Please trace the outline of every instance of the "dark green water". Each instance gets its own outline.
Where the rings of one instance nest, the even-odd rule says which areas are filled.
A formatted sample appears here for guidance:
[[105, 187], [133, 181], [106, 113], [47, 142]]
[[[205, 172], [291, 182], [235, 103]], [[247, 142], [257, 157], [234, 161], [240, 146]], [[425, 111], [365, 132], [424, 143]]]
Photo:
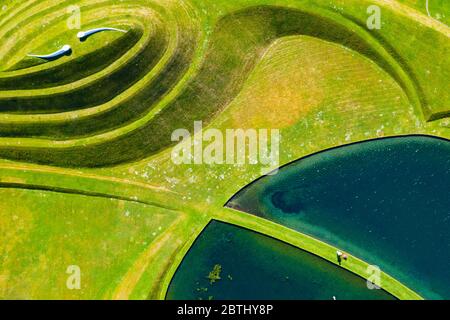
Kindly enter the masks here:
[[[368, 290], [365, 280], [333, 264], [311, 254], [282, 242], [255, 232], [219, 222], [213, 220], [195, 242], [184, 259], [171, 282], [167, 295], [167, 299], [175, 300], [182, 299], [194, 300], [211, 298], [217, 300], [240, 299], [244, 300], [253, 299], [310, 299], [331, 300], [334, 296], [338, 299], [395, 299], [382, 290]], [[211, 284], [208, 276], [216, 264], [221, 266], [220, 279]]]
[[242, 190], [227, 205], [258, 215], [313, 236], [347, 251], [381, 268], [426, 298], [433, 299], [450, 298], [450, 142], [442, 139], [419, 136], [389, 138], [361, 143], [330, 150], [302, 159], [282, 168], [277, 175], [264, 177]]

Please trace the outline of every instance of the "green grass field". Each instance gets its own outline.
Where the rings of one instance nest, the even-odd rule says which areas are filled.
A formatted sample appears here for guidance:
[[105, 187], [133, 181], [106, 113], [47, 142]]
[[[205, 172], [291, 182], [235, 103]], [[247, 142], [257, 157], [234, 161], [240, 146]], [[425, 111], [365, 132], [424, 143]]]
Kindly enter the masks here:
[[[163, 299], [171, 278], [191, 244], [212, 218], [252, 229], [314, 253], [334, 263], [336, 248], [277, 224], [223, 207], [235, 193], [261, 175], [261, 165], [175, 165], [171, 160], [171, 133], [180, 127], [192, 130], [194, 121], [203, 120], [204, 126], [224, 130], [231, 128], [278, 128], [281, 134], [280, 165], [330, 147], [386, 136], [424, 134], [450, 138], [450, 27], [450, 2], [444, 0], [430, 1], [431, 16], [426, 12], [425, 1], [401, 0], [277, 0], [169, 0], [64, 0], [0, 0], [0, 241], [0, 298], [51, 299]], [[82, 42], [75, 37], [79, 29], [70, 29], [67, 22], [74, 18], [68, 7], [76, 5], [80, 9], [82, 30], [105, 26], [127, 29], [127, 33], [106, 32], [97, 34]], [[386, 274], [382, 274], [384, 289], [401, 299], [421, 299], [416, 293]], [[27, 57], [29, 53], [51, 53], [65, 44], [73, 46], [72, 55], [49, 62]], [[80, 265], [83, 285], [80, 290], [69, 290], [66, 285], [68, 265]], [[373, 3], [381, 8], [381, 30], [367, 30], [367, 8]], [[351, 256], [352, 263], [344, 266], [364, 278], [367, 263]]]

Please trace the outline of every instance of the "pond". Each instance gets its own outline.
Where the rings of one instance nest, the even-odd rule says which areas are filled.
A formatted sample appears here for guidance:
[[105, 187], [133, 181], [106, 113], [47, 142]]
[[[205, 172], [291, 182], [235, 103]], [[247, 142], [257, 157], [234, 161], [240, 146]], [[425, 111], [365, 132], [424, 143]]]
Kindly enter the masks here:
[[263, 177], [243, 189], [229, 201], [228, 206], [263, 217], [319, 239], [346, 251], [380, 268], [426, 298], [433, 299], [450, 299], [450, 141], [427, 136], [404, 136], [372, 140], [327, 150], [304, 158], [282, 167], [276, 175]]
[[303, 299], [332, 300], [334, 295], [337, 300], [352, 299], [383, 299], [390, 300], [395, 298], [382, 290], [368, 290], [365, 280], [323, 259], [285, 243], [267, 236], [245, 229], [217, 221], [212, 221], [201, 234], [190, 249], [180, 265], [169, 287], [166, 299], [174, 300], [206, 300], [210, 299], [221, 300], [237, 299], [241, 300], [258, 299]]

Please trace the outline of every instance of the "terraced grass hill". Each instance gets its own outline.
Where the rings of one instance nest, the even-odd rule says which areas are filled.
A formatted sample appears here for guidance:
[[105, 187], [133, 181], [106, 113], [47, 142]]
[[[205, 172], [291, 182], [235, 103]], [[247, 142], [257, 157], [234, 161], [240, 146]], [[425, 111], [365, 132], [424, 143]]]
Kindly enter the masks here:
[[[127, 299], [164, 298], [169, 282], [182, 258], [196, 237], [212, 218], [247, 227], [313, 252], [334, 263], [335, 248], [274, 223], [222, 207], [236, 192], [261, 175], [261, 165], [175, 165], [170, 159], [172, 131], [181, 127], [192, 131], [194, 120], [223, 131], [229, 128], [273, 128], [281, 131], [280, 165], [327, 148], [383, 136], [419, 134], [450, 138], [450, 29], [447, 25], [450, 9], [448, 1], [431, 1], [427, 9], [425, 1], [365, 0], [231, 0], [124, 0], [119, 2], [111, 0], [1, 0], [0, 5], [0, 213], [1, 226], [0, 298], [114, 298]], [[65, 282], [67, 265], [79, 264], [87, 279], [82, 290], [68, 290]], [[124, 29], [126, 33], [106, 32], [93, 35], [83, 42], [75, 36], [81, 30], [72, 26], [79, 11], [82, 30], [106, 26]], [[421, 298], [388, 275], [383, 273], [383, 288], [400, 298]], [[72, 54], [50, 62], [26, 56], [30, 53], [50, 53], [65, 45], [72, 45]], [[381, 29], [369, 30], [366, 25], [370, 5], [377, 5], [381, 10]], [[355, 257], [355, 265], [345, 267], [364, 277], [367, 264]]]

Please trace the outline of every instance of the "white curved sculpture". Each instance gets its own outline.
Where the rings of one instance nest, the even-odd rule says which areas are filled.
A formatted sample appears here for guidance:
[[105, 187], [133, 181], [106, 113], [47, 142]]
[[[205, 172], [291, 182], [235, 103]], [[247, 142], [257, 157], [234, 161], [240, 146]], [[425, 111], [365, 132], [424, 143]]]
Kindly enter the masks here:
[[116, 31], [125, 33], [128, 31], [124, 30], [115, 28], [103, 27], [105, 28], [97, 28], [86, 31], [84, 31], [78, 32], [77, 37], [80, 39], [86, 38], [96, 33], [98, 33], [104, 31]]
[[64, 45], [62, 48], [50, 54], [44, 55], [28, 54], [29, 57], [34, 57], [44, 59], [50, 60], [48, 59], [54, 59], [64, 55], [71, 51], [71, 46], [69, 45]]

